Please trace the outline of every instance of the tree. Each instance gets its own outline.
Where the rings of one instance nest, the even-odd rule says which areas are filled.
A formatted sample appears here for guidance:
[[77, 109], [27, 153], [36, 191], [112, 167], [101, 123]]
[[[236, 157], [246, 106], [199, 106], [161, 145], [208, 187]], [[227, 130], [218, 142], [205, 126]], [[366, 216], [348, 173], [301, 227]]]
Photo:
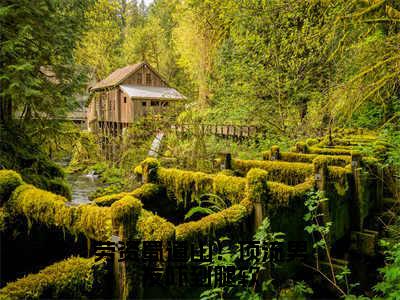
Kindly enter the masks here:
[[87, 66], [94, 68], [96, 73], [97, 78], [102, 79], [108, 75], [111, 71], [120, 66], [120, 62], [121, 48], [123, 39], [124, 25], [126, 22], [126, 16], [123, 16], [122, 13], [127, 13], [127, 8], [123, 9], [121, 3], [116, 0], [98, 0], [92, 8], [85, 13], [88, 20], [88, 28], [84, 35], [75, 52], [75, 56], [78, 63]]
[[1, 2], [0, 11], [0, 39], [1, 43], [0, 56], [1, 71], [0, 80], [0, 122], [9, 122], [12, 118], [14, 110], [22, 112], [21, 118], [28, 119], [32, 117], [41, 118], [45, 116], [59, 116], [66, 112], [74, 103], [71, 98], [81, 87], [84, 73], [74, 64], [73, 50], [85, 26], [85, 12], [91, 0], [59, 0], [51, 1], [41, 0], [33, 2], [25, 0], [17, 1], [6, 0]]

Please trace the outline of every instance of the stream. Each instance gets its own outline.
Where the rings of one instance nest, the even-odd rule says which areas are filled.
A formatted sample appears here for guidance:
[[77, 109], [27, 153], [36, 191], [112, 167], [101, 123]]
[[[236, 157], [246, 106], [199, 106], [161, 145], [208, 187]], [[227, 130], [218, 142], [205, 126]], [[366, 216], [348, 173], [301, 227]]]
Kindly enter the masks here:
[[77, 205], [90, 203], [88, 196], [98, 188], [102, 186], [99, 180], [95, 177], [90, 175], [82, 174], [67, 174], [66, 178], [72, 189], [72, 195], [71, 204]]
[[[72, 189], [72, 198], [68, 205], [73, 205], [86, 204], [91, 202], [88, 197], [92, 192], [96, 191], [96, 189], [104, 186], [95, 174], [89, 174], [73, 173], [71, 174], [67, 174], [66, 178]], [[164, 133], [160, 131], [157, 134], [152, 143], [151, 148], [148, 153], [149, 156], [157, 157], [164, 135]], [[66, 158], [58, 162], [60, 166], [65, 168], [69, 163], [70, 158]]]
[[[96, 175], [77, 173], [73, 173], [69, 174], [66, 174], [66, 181], [70, 184], [72, 191], [72, 196], [69, 205], [73, 205], [86, 204], [91, 202], [88, 197], [92, 192], [96, 191], [97, 188], [105, 186], [101, 182]], [[68, 166], [70, 158], [66, 158], [57, 162], [60, 166], [64, 168]]]

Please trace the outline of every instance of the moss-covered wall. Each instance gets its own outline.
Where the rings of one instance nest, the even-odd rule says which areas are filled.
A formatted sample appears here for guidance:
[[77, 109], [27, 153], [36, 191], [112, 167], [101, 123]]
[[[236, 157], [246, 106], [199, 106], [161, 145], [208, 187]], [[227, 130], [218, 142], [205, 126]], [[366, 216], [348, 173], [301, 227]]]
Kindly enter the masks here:
[[109, 207], [98, 207], [92, 204], [76, 206], [67, 206], [67, 198], [33, 187], [35, 186], [25, 184], [20, 186], [13, 192], [11, 197], [7, 204], [6, 208], [12, 216], [17, 217], [24, 216], [30, 225], [36, 222], [49, 226], [53, 226], [67, 230], [72, 233], [81, 233], [91, 239], [98, 240], [107, 240], [111, 235], [112, 231], [111, 212]]
[[108, 271], [104, 259], [96, 263], [94, 258], [72, 257], [68, 259], [54, 264], [45, 268], [38, 273], [26, 276], [8, 284], [0, 290], [0, 299], [8, 300], [11, 299], [75, 299], [88, 297], [105, 297], [104, 290]]
[[290, 185], [296, 185], [300, 183], [305, 182], [307, 177], [311, 176], [313, 173], [313, 168], [312, 164], [302, 163], [298, 163], [279, 161], [271, 161], [249, 160], [245, 160], [233, 159], [232, 162], [234, 170], [245, 176], [251, 168], [259, 168], [268, 171], [268, 180], [272, 181], [281, 182]]
[[198, 172], [187, 171], [175, 169], [158, 168], [158, 182], [165, 186], [169, 196], [172, 195], [178, 203], [182, 203], [185, 207], [189, 207], [193, 203], [197, 204], [199, 200], [200, 196], [207, 194], [215, 194], [232, 203], [238, 203], [243, 199], [244, 195], [246, 180], [242, 178], [220, 174], [215, 175]]

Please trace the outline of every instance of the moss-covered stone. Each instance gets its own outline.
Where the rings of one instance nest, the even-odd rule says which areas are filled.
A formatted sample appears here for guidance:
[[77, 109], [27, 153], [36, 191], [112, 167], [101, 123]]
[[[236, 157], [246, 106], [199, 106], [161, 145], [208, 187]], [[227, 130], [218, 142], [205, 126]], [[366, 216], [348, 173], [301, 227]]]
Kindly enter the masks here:
[[23, 182], [22, 178], [17, 172], [10, 170], [0, 170], [0, 206], [6, 201], [8, 200], [11, 194], [19, 185], [23, 184]]
[[0, 299], [46, 299], [73, 299], [84, 298], [95, 295], [100, 296], [98, 293], [102, 287], [97, 283], [102, 281], [102, 277], [104, 278], [107, 273], [104, 259], [97, 262], [92, 258], [70, 257], [72, 258], [59, 262], [47, 267], [36, 274], [30, 274], [13, 282], [9, 283], [0, 290]]

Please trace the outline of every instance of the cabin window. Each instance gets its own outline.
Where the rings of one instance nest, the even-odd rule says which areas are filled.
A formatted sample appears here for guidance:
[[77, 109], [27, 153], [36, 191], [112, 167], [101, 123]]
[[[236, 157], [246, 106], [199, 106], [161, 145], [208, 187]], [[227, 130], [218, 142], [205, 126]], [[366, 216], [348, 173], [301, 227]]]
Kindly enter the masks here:
[[126, 103], [127, 99], [126, 101], [126, 97], [124, 97], [124, 103]]
[[151, 75], [152, 74], [148, 73], [146, 75], [146, 85], [151, 85]]
[[151, 101], [151, 106], [159, 106], [159, 101]]
[[142, 106], [146, 107], [147, 103], [148, 102], [143, 101], [145, 102], [142, 102]]
[[163, 101], [165, 102], [161, 102], [161, 106], [166, 107], [169, 105], [169, 102]]
[[143, 74], [139, 73], [137, 75], [137, 84], [142, 84], [142, 75]]

